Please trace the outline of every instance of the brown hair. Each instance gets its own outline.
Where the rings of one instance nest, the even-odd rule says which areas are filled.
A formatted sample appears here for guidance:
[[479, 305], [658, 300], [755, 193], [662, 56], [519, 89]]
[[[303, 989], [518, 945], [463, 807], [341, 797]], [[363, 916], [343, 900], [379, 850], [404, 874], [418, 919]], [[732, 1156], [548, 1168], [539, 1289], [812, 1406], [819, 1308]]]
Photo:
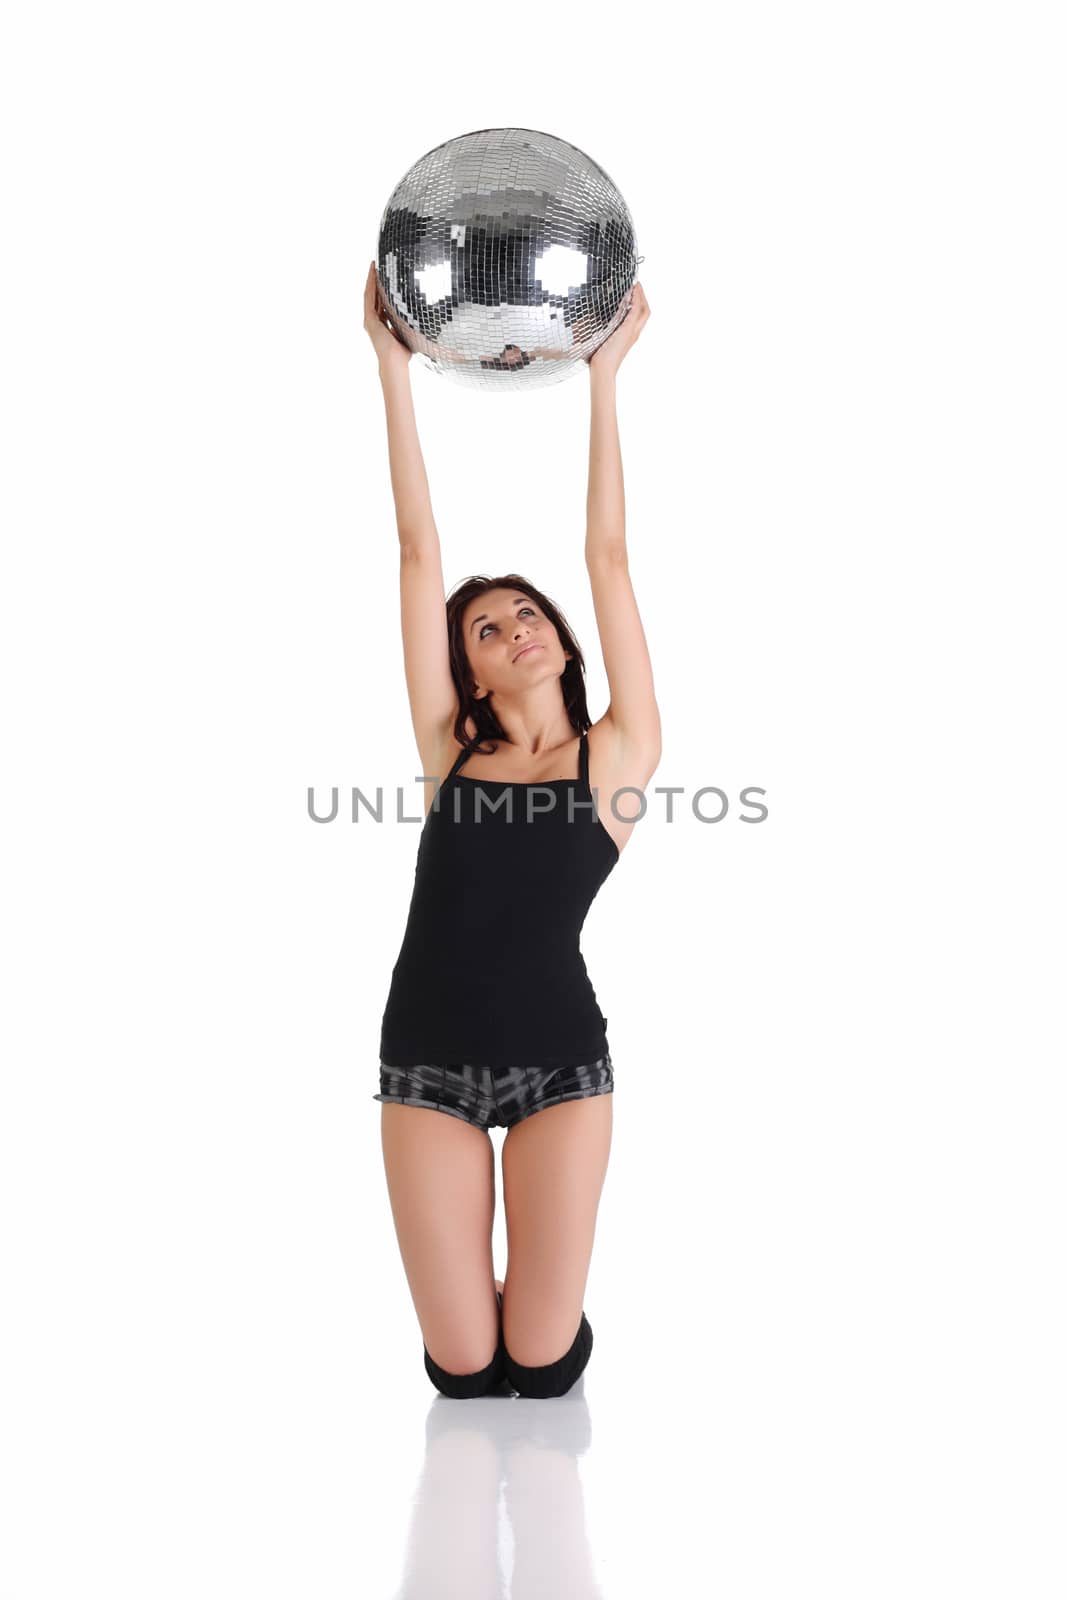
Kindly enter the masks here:
[[[531, 598], [556, 628], [562, 647], [570, 655], [560, 679], [564, 705], [572, 725], [580, 735], [591, 726], [586, 700], [584, 656], [560, 609], [540, 591], [519, 574], [512, 573], [501, 577], [476, 575], [463, 580], [446, 599], [446, 610], [450, 665], [459, 700], [453, 733], [465, 750], [481, 753], [495, 753], [495, 744], [487, 751], [480, 749], [484, 739], [510, 741], [492, 709], [491, 696], [475, 698], [475, 686], [462, 629], [464, 610], [473, 598], [495, 589], [519, 590]], [[466, 724], [469, 718], [478, 730], [473, 740], [467, 739]]]

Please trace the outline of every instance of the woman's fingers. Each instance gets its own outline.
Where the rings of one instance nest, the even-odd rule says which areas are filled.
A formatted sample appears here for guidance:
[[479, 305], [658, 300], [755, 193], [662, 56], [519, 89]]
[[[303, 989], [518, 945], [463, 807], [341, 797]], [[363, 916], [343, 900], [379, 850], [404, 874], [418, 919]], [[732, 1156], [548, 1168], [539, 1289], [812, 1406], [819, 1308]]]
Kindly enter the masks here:
[[364, 291], [365, 307], [368, 311], [381, 306], [382, 302], [379, 279], [377, 273], [375, 263], [372, 259], [369, 268]]
[[639, 320], [644, 321], [651, 314], [646, 295], [640, 282], [636, 282], [633, 287], [631, 299], [631, 310], [635, 312]]
[[365, 284], [364, 299], [365, 318], [369, 318], [376, 309], [378, 300], [378, 289], [375, 265], [372, 259]]
[[369, 330], [375, 321], [392, 333], [392, 322], [389, 316], [382, 297], [375, 263], [372, 259], [369, 267], [364, 296], [365, 326]]

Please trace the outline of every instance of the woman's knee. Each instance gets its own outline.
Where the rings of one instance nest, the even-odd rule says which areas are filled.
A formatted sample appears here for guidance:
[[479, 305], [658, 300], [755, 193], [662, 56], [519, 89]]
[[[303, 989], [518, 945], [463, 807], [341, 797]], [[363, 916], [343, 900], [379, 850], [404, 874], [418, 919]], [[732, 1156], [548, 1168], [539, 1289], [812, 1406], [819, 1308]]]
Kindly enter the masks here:
[[424, 1345], [424, 1364], [426, 1372], [437, 1389], [445, 1396], [458, 1399], [475, 1398], [490, 1393], [499, 1387], [506, 1377], [504, 1348], [501, 1340], [490, 1363], [483, 1368], [473, 1372], [457, 1373], [445, 1370], [435, 1362]]
[[520, 1395], [531, 1398], [549, 1398], [562, 1396], [570, 1390], [584, 1371], [590, 1357], [593, 1344], [593, 1331], [583, 1311], [579, 1328], [571, 1347], [564, 1355], [555, 1361], [542, 1366], [526, 1366], [516, 1362], [504, 1348], [504, 1368], [507, 1379]]
[[497, 1304], [497, 1345], [491, 1360], [485, 1367], [472, 1371], [459, 1372], [447, 1370], [433, 1360], [424, 1342], [424, 1365], [428, 1376], [441, 1393], [451, 1398], [474, 1398], [491, 1392], [500, 1386], [506, 1377], [504, 1348], [501, 1319], [502, 1309], [502, 1297], [498, 1291], [496, 1296]]

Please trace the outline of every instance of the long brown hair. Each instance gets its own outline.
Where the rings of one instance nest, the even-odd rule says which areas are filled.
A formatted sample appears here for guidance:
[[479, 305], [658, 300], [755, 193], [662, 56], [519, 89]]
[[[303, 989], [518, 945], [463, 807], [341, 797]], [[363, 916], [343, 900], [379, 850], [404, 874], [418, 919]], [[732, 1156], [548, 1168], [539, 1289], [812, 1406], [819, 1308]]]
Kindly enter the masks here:
[[[487, 751], [480, 749], [484, 740], [509, 740], [492, 707], [491, 696], [475, 698], [474, 679], [467, 655], [462, 626], [465, 608], [473, 598], [495, 589], [519, 590], [533, 600], [556, 628], [562, 647], [571, 655], [560, 678], [565, 709], [576, 733], [583, 734], [591, 725], [586, 698], [584, 657], [570, 627], [557, 605], [519, 574], [513, 573], [501, 577], [471, 576], [456, 586], [445, 601], [451, 670], [460, 703], [453, 729], [457, 740], [466, 750], [489, 754], [495, 752], [496, 743]], [[466, 728], [468, 719], [473, 721], [477, 731], [473, 741], [468, 738]]]

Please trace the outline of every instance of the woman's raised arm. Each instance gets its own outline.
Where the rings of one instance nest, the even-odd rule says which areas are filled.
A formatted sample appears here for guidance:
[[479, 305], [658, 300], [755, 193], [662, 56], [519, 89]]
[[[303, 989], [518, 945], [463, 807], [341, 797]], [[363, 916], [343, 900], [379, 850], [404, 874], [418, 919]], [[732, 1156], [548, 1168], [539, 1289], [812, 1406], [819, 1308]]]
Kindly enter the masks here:
[[636, 282], [628, 314], [590, 360], [590, 443], [585, 554], [611, 702], [603, 720], [612, 727], [619, 762], [636, 760], [654, 771], [660, 757], [661, 731], [649, 652], [629, 574], [626, 540], [624, 484], [616, 405], [616, 378], [621, 361], [636, 340], [651, 313], [641, 285]]
[[366, 284], [364, 325], [377, 354], [386, 415], [390, 469], [400, 550], [401, 623], [407, 688], [415, 738], [425, 774], [436, 774], [451, 737], [459, 703], [450, 671], [441, 551], [416, 424], [409, 370], [411, 353], [392, 329], [378, 289], [376, 269], [372, 261]]

